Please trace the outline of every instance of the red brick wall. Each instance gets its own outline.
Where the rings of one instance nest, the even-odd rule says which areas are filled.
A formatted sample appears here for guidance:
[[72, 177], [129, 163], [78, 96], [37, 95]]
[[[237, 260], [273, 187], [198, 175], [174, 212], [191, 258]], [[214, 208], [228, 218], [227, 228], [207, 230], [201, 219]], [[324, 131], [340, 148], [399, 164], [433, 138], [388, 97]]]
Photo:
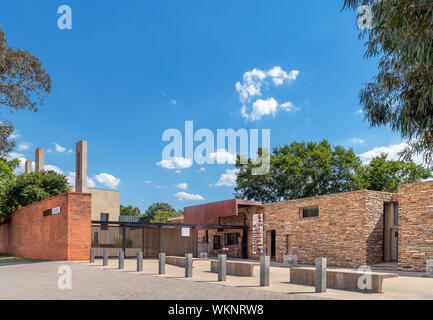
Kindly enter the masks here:
[[398, 196], [399, 208], [399, 269], [422, 271], [426, 271], [426, 261], [433, 258], [433, 181], [406, 185], [400, 187]]
[[[11, 215], [11, 222], [0, 226], [0, 253], [22, 257], [52, 260], [87, 260], [89, 256], [89, 252], [91, 245], [91, 195], [80, 193], [65, 193], [20, 209], [15, 212]], [[60, 214], [43, 217], [43, 211], [60, 206]]]

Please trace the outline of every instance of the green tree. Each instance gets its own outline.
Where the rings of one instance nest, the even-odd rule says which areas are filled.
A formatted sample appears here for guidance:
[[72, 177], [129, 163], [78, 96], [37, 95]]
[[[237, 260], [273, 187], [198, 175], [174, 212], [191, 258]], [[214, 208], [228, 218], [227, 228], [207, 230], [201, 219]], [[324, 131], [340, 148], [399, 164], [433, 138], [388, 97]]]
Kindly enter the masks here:
[[401, 153], [407, 161], [413, 153], [423, 154], [426, 161], [431, 163], [433, 152], [433, 19], [433, 2], [429, 0], [344, 0], [344, 8], [356, 9], [363, 4], [370, 5], [373, 14], [372, 28], [361, 31], [360, 38], [367, 38], [366, 44], [367, 48], [365, 56], [379, 58], [378, 73], [360, 92], [360, 102], [364, 109], [365, 119], [373, 126], [380, 126], [389, 125], [393, 131], [400, 132], [403, 138], [408, 139], [408, 147]]
[[0, 215], [7, 220], [7, 219], [14, 211], [31, 204], [38, 202], [56, 195], [68, 192], [68, 184], [66, 176], [57, 173], [53, 171], [43, 171], [37, 173], [23, 174], [7, 181], [4, 186], [4, 190], [1, 194], [1, 202], [0, 200], [1, 210]]
[[[3, 31], [0, 28], [0, 105], [8, 107], [11, 112], [25, 109], [37, 111], [37, 106], [43, 104], [45, 98], [49, 93], [51, 89], [51, 80], [45, 69], [43, 69], [40, 59], [27, 51], [8, 47], [7, 40]], [[3, 121], [0, 126], [0, 158], [5, 156], [15, 147], [15, 142], [8, 139], [14, 129], [13, 125], [7, 121]]]
[[127, 216], [140, 216], [141, 214], [141, 212], [139, 208], [131, 205], [125, 206], [120, 205], [120, 215]]
[[418, 182], [433, 176], [431, 170], [415, 164], [412, 160], [404, 161], [398, 161], [388, 160], [385, 154], [374, 158], [367, 164], [362, 164], [360, 159], [351, 148], [347, 149], [341, 146], [332, 146], [325, 140], [319, 143], [311, 142], [294, 142], [289, 145], [275, 148], [271, 154], [270, 169], [268, 174], [263, 176], [252, 175], [252, 169], [258, 165], [249, 159], [246, 165], [241, 164], [239, 155], [236, 166], [239, 171], [235, 189], [236, 198], [260, 201], [264, 203], [283, 201], [349, 191], [365, 189], [389, 192], [397, 192], [399, 186], [403, 184]]
[[19, 166], [19, 160], [16, 159], [12, 160], [7, 160], [3, 158], [0, 158], [0, 188], [2, 188], [6, 185], [8, 181], [12, 180], [15, 176], [15, 172], [14, 174], [15, 169]]
[[367, 164], [360, 169], [359, 173], [361, 184], [361, 188], [364, 189], [397, 193], [399, 185], [417, 182], [432, 177], [432, 170], [416, 164], [411, 160], [407, 161], [398, 161], [388, 160], [386, 154], [383, 154], [374, 158]]
[[[252, 175], [252, 168], [258, 165], [248, 159], [248, 165], [242, 165], [239, 156], [236, 166], [239, 171], [235, 191], [236, 197], [260, 201], [265, 203], [309, 197], [339, 192], [349, 191], [357, 188], [359, 184], [358, 178], [356, 173], [361, 163], [360, 159], [356, 156], [352, 149], [346, 149], [340, 146], [333, 147], [324, 139], [321, 143], [309, 142], [296, 142], [275, 148], [270, 156], [270, 169], [268, 175], [258, 176]], [[263, 150], [258, 150], [260, 156]]]
[[166, 203], [159, 202], [151, 205], [146, 211], [144, 215], [145, 221], [145, 222], [150, 223], [166, 223], [168, 222], [168, 218], [173, 217], [179, 216], [183, 214], [183, 211], [178, 211], [173, 208], [170, 204]]

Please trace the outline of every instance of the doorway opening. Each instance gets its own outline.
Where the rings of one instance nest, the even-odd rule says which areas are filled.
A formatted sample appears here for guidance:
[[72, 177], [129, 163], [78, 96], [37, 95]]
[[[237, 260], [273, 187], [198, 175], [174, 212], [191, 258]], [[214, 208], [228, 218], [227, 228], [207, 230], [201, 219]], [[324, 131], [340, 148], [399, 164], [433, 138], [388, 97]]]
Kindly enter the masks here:
[[399, 210], [398, 203], [386, 203], [384, 210], [384, 253], [383, 257], [384, 262], [398, 262], [398, 248], [399, 226]]
[[277, 231], [273, 230], [271, 232], [271, 259], [275, 260], [276, 256], [276, 232]]

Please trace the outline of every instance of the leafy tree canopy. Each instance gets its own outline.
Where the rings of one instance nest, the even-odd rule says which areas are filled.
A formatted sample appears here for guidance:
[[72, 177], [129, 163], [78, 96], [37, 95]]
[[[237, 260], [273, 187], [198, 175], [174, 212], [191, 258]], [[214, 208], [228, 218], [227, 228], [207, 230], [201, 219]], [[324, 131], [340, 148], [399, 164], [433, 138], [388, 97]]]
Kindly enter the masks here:
[[406, 161], [398, 161], [388, 160], [386, 153], [374, 158], [366, 165], [361, 167], [359, 173], [361, 184], [361, 189], [365, 189], [372, 190], [390, 192], [394, 193], [398, 192], [398, 187], [403, 184], [418, 182], [424, 179], [428, 179], [433, 175], [431, 170], [415, 164], [412, 160]]
[[360, 91], [360, 102], [364, 109], [365, 119], [373, 126], [389, 125], [393, 130], [401, 133], [402, 137], [408, 140], [408, 146], [402, 153], [406, 160], [413, 154], [423, 154], [427, 163], [431, 163], [433, 152], [433, 2], [429, 0], [344, 0], [344, 8], [355, 9], [365, 4], [370, 6], [373, 14], [372, 29], [364, 29], [359, 36], [367, 39], [366, 57], [379, 57], [378, 74]]
[[[43, 104], [45, 98], [51, 90], [51, 78], [42, 66], [40, 59], [27, 51], [20, 49], [14, 49], [8, 46], [4, 32], [0, 28], [0, 106], [7, 107], [10, 112], [26, 109], [36, 111], [38, 106]], [[8, 139], [15, 128], [9, 121], [2, 121], [0, 124], [0, 157], [5, 157], [15, 146], [15, 142]]]
[[139, 208], [131, 205], [125, 206], [120, 205], [120, 215], [127, 216], [140, 216], [141, 214], [141, 212]]
[[5, 182], [4, 189], [1, 194], [0, 203], [0, 215], [7, 218], [10, 214], [19, 209], [26, 206], [60, 194], [68, 192], [68, 183], [65, 175], [61, 175], [53, 171], [43, 171], [37, 173], [23, 174]]
[[182, 210], [176, 211], [171, 205], [167, 203], [158, 202], [151, 205], [146, 211], [144, 215], [145, 218], [145, 222], [152, 223], [166, 223], [168, 222], [168, 218], [173, 217], [180, 216], [184, 213], [183, 212]]
[[[310, 142], [297, 142], [275, 148], [270, 156], [270, 169], [267, 175], [260, 176], [251, 174], [253, 168], [258, 165], [248, 158], [248, 164], [243, 165], [238, 155], [236, 167], [239, 171], [235, 189], [235, 194], [237, 198], [260, 201], [264, 203], [283, 201], [362, 189], [396, 192], [400, 184], [416, 182], [432, 177], [432, 171], [416, 164], [412, 161], [389, 161], [386, 155], [382, 155], [373, 159], [367, 164], [362, 164], [360, 159], [351, 148], [347, 149], [341, 146], [331, 146], [328, 141], [324, 140], [320, 143]], [[259, 155], [264, 151], [259, 150]]]

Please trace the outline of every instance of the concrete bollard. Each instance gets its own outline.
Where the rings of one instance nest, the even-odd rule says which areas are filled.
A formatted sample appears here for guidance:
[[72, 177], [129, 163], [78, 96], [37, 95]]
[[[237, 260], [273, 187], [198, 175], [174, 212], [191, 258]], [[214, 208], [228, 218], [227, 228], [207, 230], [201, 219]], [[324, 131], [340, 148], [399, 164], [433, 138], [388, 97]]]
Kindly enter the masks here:
[[120, 251], [119, 254], [119, 259], [118, 268], [120, 269], [124, 269], [124, 253], [125, 255], [124, 251]]
[[269, 286], [270, 278], [270, 256], [260, 256], [260, 286]]
[[103, 266], [108, 266], [108, 253], [107, 249], [104, 249], [103, 252]]
[[218, 281], [226, 281], [227, 267], [227, 255], [223, 254], [219, 254], [218, 257]]
[[193, 255], [191, 254], [185, 254], [185, 277], [188, 278], [192, 277], [192, 259]]
[[327, 259], [325, 258], [316, 258], [315, 261], [315, 292], [318, 293], [322, 293], [326, 292], [327, 284]]
[[90, 263], [94, 263], [95, 257], [95, 253], [94, 249], [91, 249], [90, 252]]
[[165, 253], [160, 253], [158, 254], [159, 266], [159, 274], [165, 274]]
[[143, 270], [143, 252], [137, 252], [137, 272], [142, 272]]
[[426, 273], [429, 275], [433, 275], [433, 260], [427, 260], [426, 263]]

